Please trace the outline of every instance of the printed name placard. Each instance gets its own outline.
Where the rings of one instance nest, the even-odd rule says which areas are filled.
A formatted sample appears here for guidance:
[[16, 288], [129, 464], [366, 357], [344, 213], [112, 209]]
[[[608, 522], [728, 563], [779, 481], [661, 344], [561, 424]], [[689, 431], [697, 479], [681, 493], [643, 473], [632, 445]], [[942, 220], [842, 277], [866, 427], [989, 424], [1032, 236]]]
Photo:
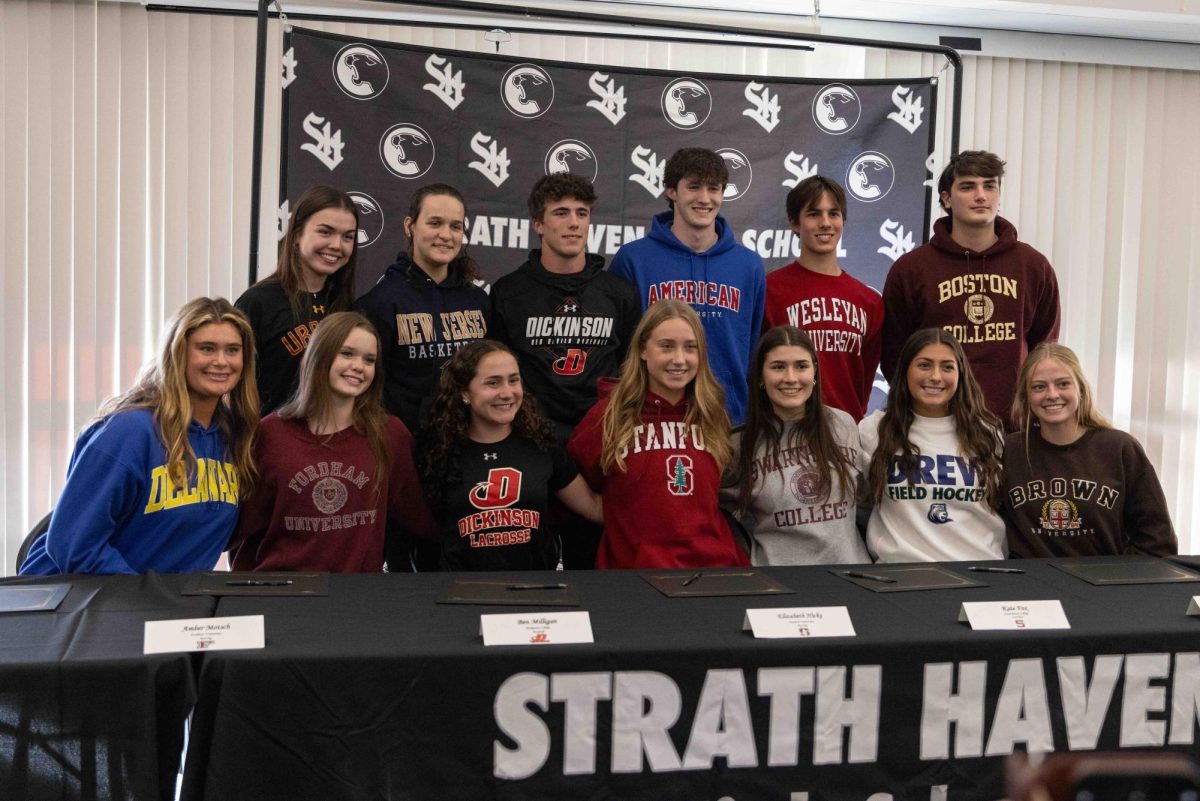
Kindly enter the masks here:
[[1200, 596], [1193, 596], [1190, 601], [1189, 606], [1187, 611], [1187, 615], [1194, 616], [1200, 615]]
[[144, 632], [144, 654], [202, 651], [260, 649], [265, 647], [264, 619], [262, 615], [146, 621]]
[[756, 638], [792, 638], [856, 636], [847, 608], [843, 606], [809, 607], [747, 609], [742, 630], [752, 630]]
[[590, 643], [594, 641], [588, 611], [562, 612], [481, 615], [481, 631], [484, 646], [499, 645], [532, 645]]
[[1067, 629], [1071, 627], [1059, 600], [1041, 600], [1037, 601], [973, 602], [963, 603], [958, 616], [959, 622], [968, 621], [973, 630]]

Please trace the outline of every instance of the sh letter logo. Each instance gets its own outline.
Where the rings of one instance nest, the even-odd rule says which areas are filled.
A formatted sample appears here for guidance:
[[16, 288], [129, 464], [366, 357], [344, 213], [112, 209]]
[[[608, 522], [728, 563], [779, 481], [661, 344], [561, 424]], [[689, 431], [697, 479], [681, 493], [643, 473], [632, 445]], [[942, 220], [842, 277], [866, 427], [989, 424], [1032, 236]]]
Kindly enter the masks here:
[[423, 89], [432, 93], [440, 99], [451, 109], [455, 109], [464, 100], [464, 84], [461, 70], [456, 72], [450, 61], [436, 54], [431, 54], [426, 61], [424, 66], [427, 73], [438, 82], [423, 84]]
[[476, 509], [486, 510], [504, 508], [510, 506], [520, 498], [520, 493], [522, 474], [518, 469], [503, 467], [505, 468], [494, 468], [489, 471], [487, 480], [476, 485], [469, 494], [469, 500]]
[[325, 118], [310, 112], [303, 121], [303, 129], [314, 141], [301, 144], [301, 149], [312, 154], [332, 172], [343, 160], [342, 151], [344, 147], [340, 129], [334, 131], [331, 124]]
[[755, 107], [743, 110], [742, 114], [757, 122], [766, 132], [772, 132], [779, 122], [779, 113], [781, 109], [777, 94], [772, 94], [767, 86], [754, 82], [749, 82], [744, 91], [744, 96]]
[[477, 171], [495, 186], [500, 187], [509, 177], [508, 167], [512, 164], [507, 154], [507, 147], [500, 148], [498, 140], [478, 130], [473, 136], [470, 143], [471, 150], [480, 158], [469, 163], [468, 167]]
[[630, 175], [628, 180], [636, 183], [657, 199], [664, 191], [664, 177], [665, 161], [649, 148], [639, 145], [631, 152], [630, 161], [643, 172]]
[[589, 77], [588, 87], [600, 98], [587, 101], [586, 105], [602, 114], [609, 122], [615, 126], [624, 118], [626, 101], [624, 86], [617, 86], [615, 79], [610, 78], [607, 74], [597, 71]]

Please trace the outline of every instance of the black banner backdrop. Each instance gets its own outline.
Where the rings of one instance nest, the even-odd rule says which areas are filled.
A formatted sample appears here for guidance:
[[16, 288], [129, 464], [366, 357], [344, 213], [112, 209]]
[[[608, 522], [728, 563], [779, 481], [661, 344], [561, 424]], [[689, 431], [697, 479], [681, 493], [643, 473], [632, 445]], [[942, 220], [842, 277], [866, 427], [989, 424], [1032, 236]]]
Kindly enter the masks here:
[[832, 81], [629, 70], [430, 49], [296, 29], [285, 36], [282, 75], [284, 90], [279, 231], [281, 237], [292, 205], [311, 184], [331, 184], [349, 191], [360, 209], [358, 293], [370, 287], [405, 244], [402, 224], [412, 193], [422, 185], [439, 181], [457, 186], [467, 199], [469, 246], [489, 282], [515, 268], [538, 243], [526, 210], [527, 193], [540, 175], [568, 171], [593, 179], [598, 195], [587, 249], [610, 258], [623, 243], [644, 235], [652, 215], [667, 208], [661, 172], [667, 159], [678, 147], [699, 146], [716, 150], [726, 161], [731, 175], [722, 210], [740, 242], [760, 254], [770, 271], [798, 255], [798, 241], [788, 229], [784, 204], [787, 191], [810, 174], [828, 175], [846, 187], [849, 205], [840, 258], [854, 276], [879, 289], [893, 261], [922, 241], [929, 226], [927, 191], [935, 123], [935, 79]]

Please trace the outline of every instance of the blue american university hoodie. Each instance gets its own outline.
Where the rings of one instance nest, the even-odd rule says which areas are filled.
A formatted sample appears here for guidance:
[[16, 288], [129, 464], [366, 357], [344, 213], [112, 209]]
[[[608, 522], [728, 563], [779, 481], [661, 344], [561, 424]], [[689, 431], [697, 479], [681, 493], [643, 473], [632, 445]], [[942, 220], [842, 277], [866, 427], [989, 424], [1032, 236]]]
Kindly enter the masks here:
[[735, 426], [744, 422], [747, 402], [747, 376], [751, 353], [761, 330], [765, 299], [765, 270], [759, 255], [735, 241], [732, 230], [723, 217], [716, 217], [717, 242], [705, 252], [695, 252], [680, 241], [671, 230], [673, 211], [669, 210], [654, 216], [648, 236], [622, 246], [611, 263], [610, 271], [638, 286], [643, 310], [659, 299], [675, 298], [691, 305], [700, 316], [705, 330], [710, 366], [725, 391], [726, 408]]

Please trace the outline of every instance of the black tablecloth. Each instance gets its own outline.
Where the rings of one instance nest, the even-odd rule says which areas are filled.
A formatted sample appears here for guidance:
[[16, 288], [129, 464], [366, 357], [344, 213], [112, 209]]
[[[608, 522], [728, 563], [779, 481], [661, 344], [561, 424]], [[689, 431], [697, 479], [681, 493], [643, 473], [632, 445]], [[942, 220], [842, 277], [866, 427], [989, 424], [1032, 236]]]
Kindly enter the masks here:
[[186, 717], [196, 698], [196, 661], [188, 654], [142, 656], [144, 621], [211, 616], [216, 604], [212, 597], [180, 597], [184, 577], [150, 574], [146, 576], [77, 577], [4, 580], [0, 587], [24, 584], [69, 583], [73, 587], [55, 612], [0, 614], [0, 799], [48, 801], [54, 799], [174, 799]]
[[[484, 648], [479, 637], [479, 614], [520, 612], [523, 608], [435, 605], [453, 575], [333, 576], [327, 598], [223, 598], [216, 615], [265, 614], [267, 649], [205, 654], [184, 783], [184, 799], [721, 799], [866, 799], [876, 792], [925, 801], [996, 798], [1001, 792], [1002, 756], [1044, 731], [1056, 750], [1164, 745], [1194, 752], [1200, 681], [1200, 621], [1184, 614], [1200, 583], [1093, 587], [1041, 561], [1019, 561], [1025, 575], [973, 574], [986, 588], [882, 594], [858, 588], [820, 567], [770, 569], [769, 574], [797, 592], [789, 596], [667, 599], [632, 572], [567, 573], [591, 618], [595, 644]], [[763, 640], [741, 630], [746, 607], [848, 606], [856, 638]], [[964, 601], [1022, 601], [1061, 599], [1071, 630], [975, 632], [955, 618]], [[630, 721], [666, 716], [638, 740]]]

